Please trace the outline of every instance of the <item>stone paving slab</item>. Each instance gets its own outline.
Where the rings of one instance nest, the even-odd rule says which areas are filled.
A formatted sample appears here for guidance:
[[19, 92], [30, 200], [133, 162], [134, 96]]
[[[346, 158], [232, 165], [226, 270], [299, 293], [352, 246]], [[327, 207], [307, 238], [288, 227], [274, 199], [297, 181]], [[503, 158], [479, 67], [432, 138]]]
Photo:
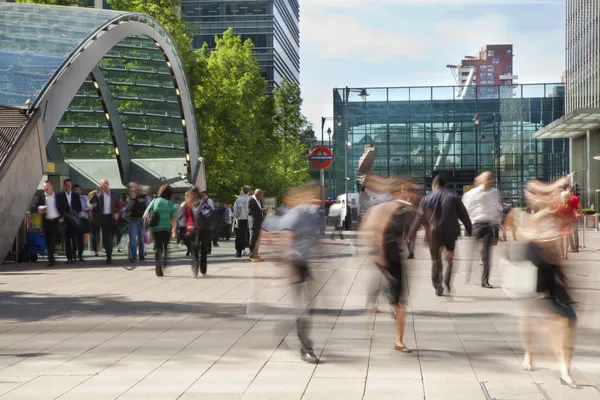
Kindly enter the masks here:
[[[189, 263], [182, 250], [172, 243], [171, 261], [164, 278], [155, 278], [151, 261], [132, 265], [117, 254], [114, 265], [107, 267], [100, 258], [90, 257], [83, 265], [60, 265], [50, 270], [40, 263], [15, 266], [4, 265], [0, 277], [0, 399], [262, 399], [424, 399], [428, 400], [501, 399], [600, 399], [600, 341], [600, 252], [589, 250], [571, 256], [564, 266], [573, 288], [580, 320], [573, 374], [583, 389], [575, 391], [560, 385], [557, 365], [543, 335], [534, 338], [536, 350], [536, 370], [527, 373], [520, 368], [523, 353], [518, 327], [521, 304], [507, 300], [501, 289], [486, 290], [477, 285], [480, 270], [469, 239], [459, 240], [452, 296], [436, 297], [431, 289], [429, 252], [422, 245], [417, 248], [415, 260], [407, 262], [408, 310], [405, 343], [414, 350], [410, 355], [393, 351], [394, 327], [384, 290], [378, 291], [380, 314], [365, 314], [366, 296], [373, 287], [382, 289], [384, 283], [371, 260], [350, 241], [324, 241], [315, 252], [313, 278], [305, 293], [305, 304], [314, 307], [312, 334], [315, 351], [323, 360], [318, 366], [301, 363], [296, 333], [294, 297], [287, 283], [288, 268], [276, 262], [251, 263], [234, 257], [233, 242], [221, 244], [209, 258], [209, 276], [192, 280]], [[500, 255], [520, 251], [522, 243], [508, 242], [496, 247], [491, 284], [499, 284], [502, 276], [496, 265]], [[600, 238], [596, 233], [588, 235], [588, 243]]]

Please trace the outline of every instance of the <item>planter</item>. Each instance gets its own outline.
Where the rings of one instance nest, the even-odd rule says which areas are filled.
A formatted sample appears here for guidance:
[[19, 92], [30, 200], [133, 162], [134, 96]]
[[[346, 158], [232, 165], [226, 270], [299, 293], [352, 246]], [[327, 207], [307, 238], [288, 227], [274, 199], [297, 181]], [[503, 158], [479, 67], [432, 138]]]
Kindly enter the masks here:
[[584, 216], [585, 226], [586, 228], [595, 229], [596, 227], [596, 222], [597, 220], [596, 215], [586, 215]]

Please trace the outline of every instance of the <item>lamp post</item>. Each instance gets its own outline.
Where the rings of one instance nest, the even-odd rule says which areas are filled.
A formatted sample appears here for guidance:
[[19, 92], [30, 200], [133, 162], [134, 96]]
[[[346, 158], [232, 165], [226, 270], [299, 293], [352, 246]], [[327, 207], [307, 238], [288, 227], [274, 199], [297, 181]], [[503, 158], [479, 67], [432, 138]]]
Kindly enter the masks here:
[[479, 125], [480, 121], [478, 117], [478, 114], [475, 114], [473, 121], [475, 125], [475, 141], [476, 151], [475, 158], [476, 156], [475, 169], [475, 173], [476, 177], [478, 175], [479, 163], [479, 139], [480, 141], [479, 134]]
[[[328, 148], [333, 151], [332, 148], [332, 141], [331, 143], [332, 132], [331, 127], [328, 127], [327, 131], [328, 137]], [[331, 168], [332, 167], [328, 168], [328, 190], [330, 194], [331, 192]]]
[[357, 92], [363, 101], [366, 101], [368, 94], [365, 88], [361, 89], [352, 89], [346, 86], [344, 91], [345, 97], [345, 147], [345, 177], [344, 181], [345, 193], [345, 205], [348, 209], [349, 205], [348, 200], [348, 183], [350, 179], [348, 175], [349, 169], [349, 163], [348, 159], [349, 153], [349, 147], [351, 147], [351, 143], [349, 140], [349, 97], [351, 92]]

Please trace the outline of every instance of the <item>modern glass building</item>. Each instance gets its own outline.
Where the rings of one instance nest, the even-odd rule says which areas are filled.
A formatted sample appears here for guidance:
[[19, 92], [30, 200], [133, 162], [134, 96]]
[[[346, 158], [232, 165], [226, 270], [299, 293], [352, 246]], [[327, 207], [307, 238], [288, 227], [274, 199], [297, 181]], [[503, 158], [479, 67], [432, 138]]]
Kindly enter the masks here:
[[[522, 204], [522, 188], [529, 179], [550, 180], [568, 173], [568, 140], [560, 139], [543, 141], [534, 139], [533, 135], [537, 130], [563, 115], [564, 105], [564, 87], [560, 84], [539, 84], [534, 85], [507, 85], [490, 87], [480, 97], [482, 86], [472, 87], [462, 94], [458, 87], [407, 87], [334, 89], [335, 147], [334, 177], [330, 195], [344, 194], [345, 163], [344, 146], [348, 141], [348, 164], [349, 192], [356, 192], [356, 172], [366, 144], [377, 147], [377, 156], [372, 172], [383, 175], [411, 175], [428, 190], [434, 175], [444, 173], [450, 181], [450, 187], [461, 195], [465, 186], [472, 185], [475, 176], [486, 170], [493, 171], [498, 185], [507, 200], [517, 204]], [[368, 95], [363, 101], [359, 93], [365, 89]], [[346, 92], [349, 100], [346, 106]], [[489, 93], [497, 93], [493, 98]]]
[[192, 25], [194, 37], [193, 42], [194, 48], [200, 48], [206, 41], [211, 49], [215, 47], [214, 35], [220, 35], [229, 28], [233, 28], [235, 33], [242, 36], [243, 40], [250, 38], [255, 46], [255, 53], [262, 71], [263, 76], [268, 80], [268, 93], [286, 76], [290, 81], [300, 84], [300, 65], [299, 4], [297, 0], [182, 0], [183, 18]]

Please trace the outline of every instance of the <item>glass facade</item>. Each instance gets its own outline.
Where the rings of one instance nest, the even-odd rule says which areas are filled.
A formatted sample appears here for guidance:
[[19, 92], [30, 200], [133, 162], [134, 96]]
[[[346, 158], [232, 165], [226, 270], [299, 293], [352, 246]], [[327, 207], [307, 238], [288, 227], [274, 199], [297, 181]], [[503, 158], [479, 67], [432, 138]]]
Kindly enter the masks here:
[[567, 114], [578, 108], [600, 107], [600, 0], [587, 0], [583, 2], [579, 0], [566, 0], [566, 78], [567, 82], [566, 107]]
[[[368, 95], [364, 101], [360, 95], [363, 88], [348, 89], [348, 105], [345, 105], [346, 89], [334, 89], [334, 145], [336, 158], [334, 162], [330, 195], [344, 194], [346, 132], [347, 131], [349, 192], [356, 192], [356, 172], [366, 144], [377, 147], [377, 156], [372, 172], [382, 175], [411, 175], [428, 190], [435, 175], [443, 172], [450, 182], [450, 187], [462, 195], [464, 185], [472, 185], [475, 176], [486, 170], [493, 171], [499, 186], [507, 201], [522, 205], [522, 188], [529, 179], [550, 180], [568, 173], [568, 141], [564, 139], [535, 140], [532, 135], [540, 128], [561, 117], [564, 112], [564, 91], [561, 84], [539, 84], [490, 87], [483, 98], [478, 97], [481, 87], [461, 99], [459, 87], [424, 87], [366, 88]], [[497, 93], [494, 99], [488, 93]], [[348, 124], [346, 129], [346, 111]]]
[[297, 0], [266, 0], [262, 1], [250, 0], [182, 0], [182, 13], [185, 20], [189, 23], [193, 31], [193, 44], [195, 48], [199, 48], [206, 42], [211, 49], [215, 47], [214, 35], [220, 35], [229, 28], [233, 28], [235, 33], [242, 36], [243, 40], [250, 38], [255, 46], [255, 53], [263, 74], [269, 83], [268, 92], [285, 77], [299, 84], [300, 61], [299, 56], [299, 5]]

